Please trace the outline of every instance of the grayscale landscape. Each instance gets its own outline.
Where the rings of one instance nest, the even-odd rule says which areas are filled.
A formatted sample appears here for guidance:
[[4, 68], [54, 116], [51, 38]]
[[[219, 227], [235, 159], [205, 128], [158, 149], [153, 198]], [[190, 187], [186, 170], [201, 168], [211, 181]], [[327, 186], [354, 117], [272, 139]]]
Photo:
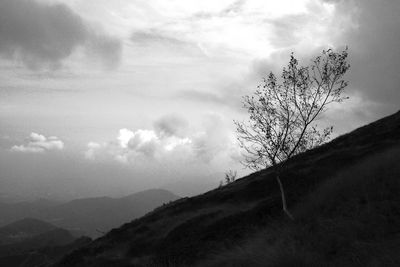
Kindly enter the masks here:
[[95, 0], [0, 0], [0, 267], [203, 267], [400, 266], [400, 52], [400, 2], [396, 0], [219, 0]]

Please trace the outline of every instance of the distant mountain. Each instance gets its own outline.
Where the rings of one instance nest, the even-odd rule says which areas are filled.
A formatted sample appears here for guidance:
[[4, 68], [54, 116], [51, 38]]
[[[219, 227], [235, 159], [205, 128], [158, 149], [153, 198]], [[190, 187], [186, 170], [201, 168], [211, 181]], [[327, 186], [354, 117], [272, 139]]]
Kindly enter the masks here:
[[65, 254], [90, 242], [90, 238], [82, 237], [78, 239], [65, 229], [59, 228], [51, 224], [35, 219], [27, 218], [12, 223], [0, 228], [0, 242], [2, 242], [0, 246], [0, 266], [15, 267], [25, 266], [33, 267], [46, 266], [53, 263]]
[[35, 251], [42, 248], [57, 246], [62, 246], [73, 242], [76, 238], [71, 233], [64, 229], [59, 228], [46, 222], [30, 218], [26, 218], [12, 223], [0, 228], [0, 258], [18, 255], [27, 253], [30, 251]]
[[185, 267], [189, 266], [204, 267], [239, 266], [263, 267], [274, 266], [400, 266], [400, 211], [400, 112], [332, 140], [326, 144], [296, 156], [289, 160], [279, 175], [285, 188], [289, 207], [296, 220], [291, 220], [283, 213], [280, 192], [275, 177], [276, 169], [272, 167], [252, 174], [227, 185], [194, 197], [183, 198], [161, 207], [142, 217], [124, 225], [63, 258], [56, 266], [62, 267], [131, 266]]
[[55, 229], [36, 235], [24, 238], [17, 241], [13, 243], [4, 244], [0, 246], [0, 257], [3, 257], [11, 255], [22, 254], [26, 253], [30, 251], [36, 251], [36, 250], [49, 247], [62, 246], [66, 245], [76, 240], [77, 238], [73, 236], [70, 232], [64, 229], [60, 228], [55, 228]]
[[218, 185], [222, 177], [226, 174], [222, 171], [220, 172], [215, 172], [208, 174], [200, 174], [202, 173], [195, 174], [191, 174], [190, 177], [185, 177], [169, 181], [161, 187], [174, 192], [175, 192], [179, 195], [189, 197], [204, 193], [213, 189]]
[[14, 222], [0, 228], [0, 245], [15, 243], [50, 231], [51, 231], [57, 228], [55, 226], [46, 222], [31, 218], [27, 218]]
[[10, 223], [27, 217], [32, 218], [42, 218], [39, 216], [48, 210], [48, 209], [57, 205], [56, 203], [49, 201], [36, 200], [38, 201], [29, 202], [5, 203], [0, 202], [0, 227]]
[[120, 198], [101, 197], [95, 198], [86, 198], [74, 200], [66, 203], [58, 204], [45, 201], [37, 201], [33, 203], [24, 202], [11, 204], [7, 203], [0, 204], [0, 219], [3, 224], [26, 217], [31, 217], [50, 222], [55, 225], [66, 229], [78, 236], [84, 234], [94, 237], [99, 236], [113, 228], [117, 227], [124, 223], [128, 222], [143, 215], [157, 207], [165, 203], [178, 199], [179, 197], [166, 190], [158, 189], [153, 189], [140, 192]]

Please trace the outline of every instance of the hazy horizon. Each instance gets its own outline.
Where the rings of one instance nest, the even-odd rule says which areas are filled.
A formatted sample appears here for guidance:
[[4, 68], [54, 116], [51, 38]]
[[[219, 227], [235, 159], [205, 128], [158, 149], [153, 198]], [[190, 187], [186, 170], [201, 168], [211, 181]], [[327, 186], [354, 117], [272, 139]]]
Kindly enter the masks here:
[[226, 170], [237, 170], [239, 176], [251, 173], [240, 164], [241, 151], [236, 142], [233, 120], [245, 120], [247, 115], [241, 104], [241, 97], [252, 93], [270, 70], [279, 75], [293, 51], [301, 63], [307, 65], [310, 59], [325, 49], [343, 50], [348, 45], [350, 69], [346, 77], [350, 84], [344, 93], [351, 99], [331, 108], [324, 114], [321, 124], [333, 124], [335, 137], [399, 110], [400, 96], [400, 52], [400, 5], [399, 1], [325, 0], [278, 1], [252, 0], [193, 1], [129, 0], [108, 1], [60, 0], [0, 0], [0, 199], [15, 200], [42, 198], [65, 200], [84, 197], [105, 196], [118, 197], [153, 188], [164, 188], [180, 196], [193, 195], [217, 187]]

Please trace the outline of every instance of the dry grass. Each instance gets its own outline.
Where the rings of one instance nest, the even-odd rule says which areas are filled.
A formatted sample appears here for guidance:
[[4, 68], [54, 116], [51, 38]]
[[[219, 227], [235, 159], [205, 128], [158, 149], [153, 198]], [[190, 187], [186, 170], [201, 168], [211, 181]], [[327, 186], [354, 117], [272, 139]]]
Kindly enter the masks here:
[[200, 263], [198, 267], [241, 267], [250, 266], [259, 267], [316, 266], [400, 266], [400, 231], [398, 227], [400, 223], [400, 149], [398, 148], [371, 157], [335, 176], [328, 180], [296, 207], [294, 213], [297, 219], [294, 223], [273, 222], [259, 231], [256, 235], [248, 239], [243, 245], [224, 249], [220, 252], [215, 253], [212, 259]]

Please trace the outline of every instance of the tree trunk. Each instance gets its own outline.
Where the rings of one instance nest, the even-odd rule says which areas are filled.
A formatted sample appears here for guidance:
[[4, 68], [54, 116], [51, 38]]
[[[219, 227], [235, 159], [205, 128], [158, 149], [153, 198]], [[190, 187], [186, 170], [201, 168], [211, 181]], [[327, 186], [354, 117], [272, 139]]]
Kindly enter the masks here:
[[294, 220], [294, 218], [292, 214], [291, 214], [287, 208], [286, 198], [283, 186], [281, 181], [280, 178], [279, 174], [276, 174], [276, 179], [279, 185], [281, 194], [282, 204], [282, 208], [286, 215], [292, 220]]

